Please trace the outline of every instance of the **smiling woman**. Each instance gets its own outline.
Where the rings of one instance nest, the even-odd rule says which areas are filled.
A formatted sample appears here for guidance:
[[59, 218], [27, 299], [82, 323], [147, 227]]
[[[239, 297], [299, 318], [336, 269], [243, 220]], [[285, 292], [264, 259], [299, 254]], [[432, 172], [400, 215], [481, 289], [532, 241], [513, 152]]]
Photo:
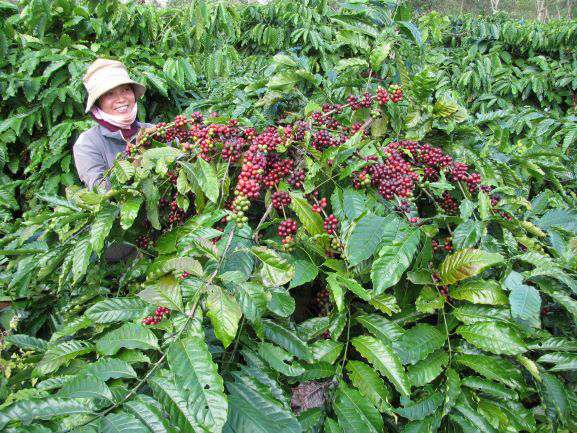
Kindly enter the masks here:
[[97, 59], [89, 67], [84, 77], [83, 82], [88, 92], [86, 112], [90, 112], [97, 125], [81, 134], [74, 145], [73, 150], [75, 163], [80, 179], [90, 189], [111, 188], [104, 174], [113, 164], [118, 154], [123, 151], [128, 143], [134, 140], [141, 128], [153, 126], [137, 122], [136, 118], [138, 110], [137, 99], [145, 93], [145, 87], [131, 79], [124, 64], [115, 60]]

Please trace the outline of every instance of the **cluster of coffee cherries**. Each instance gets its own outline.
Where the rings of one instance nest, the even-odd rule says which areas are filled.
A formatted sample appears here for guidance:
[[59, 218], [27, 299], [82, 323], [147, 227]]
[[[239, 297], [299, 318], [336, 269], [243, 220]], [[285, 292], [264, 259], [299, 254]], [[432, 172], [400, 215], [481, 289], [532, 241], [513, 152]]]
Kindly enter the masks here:
[[403, 93], [402, 88], [398, 85], [393, 84], [389, 86], [389, 91], [391, 92], [392, 96], [392, 102], [395, 103], [402, 101], [403, 97]]
[[431, 242], [432, 248], [435, 252], [440, 250], [443, 249], [448, 252], [453, 252], [452, 237], [449, 236], [445, 238], [444, 243], [442, 246], [435, 238]]
[[322, 209], [326, 208], [328, 204], [328, 203], [327, 199], [324, 197], [322, 197], [318, 202], [312, 205], [312, 211], [316, 213], [322, 213]]
[[322, 290], [318, 291], [315, 297], [316, 304], [318, 309], [318, 316], [325, 316], [329, 315], [332, 307], [330, 300], [328, 288], [323, 288]]
[[324, 228], [327, 233], [332, 234], [336, 234], [337, 231], [339, 226], [339, 222], [334, 214], [330, 214], [324, 221]]
[[287, 236], [296, 234], [296, 233], [298, 229], [298, 224], [294, 219], [290, 218], [283, 220], [280, 224], [278, 228], [278, 235], [282, 237], [286, 237]]
[[272, 206], [276, 209], [281, 209], [287, 206], [291, 203], [291, 197], [289, 193], [287, 192], [274, 192], [272, 195]]
[[186, 271], [184, 271], [180, 274], [179, 278], [181, 281], [186, 279], [186, 278], [190, 277], [190, 273]]
[[138, 247], [142, 249], [148, 249], [151, 245], [151, 241], [149, 237], [145, 235], [141, 235], [137, 237], [135, 242]]
[[142, 322], [145, 325], [155, 325], [159, 323], [165, 317], [163, 316], [168, 316], [170, 313], [170, 309], [165, 307], [159, 306], [155, 309], [154, 315], [145, 317]]

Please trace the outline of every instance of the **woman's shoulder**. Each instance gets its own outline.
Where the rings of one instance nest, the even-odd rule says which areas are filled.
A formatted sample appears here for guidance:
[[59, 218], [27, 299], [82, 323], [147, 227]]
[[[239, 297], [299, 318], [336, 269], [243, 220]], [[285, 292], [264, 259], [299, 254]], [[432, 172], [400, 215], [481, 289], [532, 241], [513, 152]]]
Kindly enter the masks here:
[[96, 125], [91, 128], [81, 133], [74, 144], [74, 147], [80, 147], [92, 144], [97, 141], [97, 137], [101, 134], [99, 130], [99, 125]]

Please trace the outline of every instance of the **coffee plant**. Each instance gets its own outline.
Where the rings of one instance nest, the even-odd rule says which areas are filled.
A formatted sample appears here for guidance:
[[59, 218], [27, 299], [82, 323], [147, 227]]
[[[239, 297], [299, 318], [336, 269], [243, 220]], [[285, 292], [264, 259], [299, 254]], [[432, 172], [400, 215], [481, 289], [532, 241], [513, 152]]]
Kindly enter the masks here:
[[[0, 54], [0, 109], [5, 118], [0, 124], [0, 208], [2, 221], [0, 244], [1, 333], [0, 430], [12, 433], [269, 432], [577, 432], [576, 357], [577, 223], [574, 145], [576, 139], [574, 53], [575, 23], [522, 23], [500, 15], [488, 18], [425, 16], [415, 24], [407, 8], [394, 2], [353, 2], [335, 6], [321, 0], [241, 5], [196, 0], [183, 9], [160, 9], [142, 2], [129, 3], [32, 0], [16, 6], [1, 1]], [[106, 173], [111, 189], [89, 192], [77, 183], [68, 150], [77, 134], [92, 125], [82, 117], [81, 74], [94, 57], [117, 53], [149, 88], [141, 115], [156, 126], [142, 130]]]

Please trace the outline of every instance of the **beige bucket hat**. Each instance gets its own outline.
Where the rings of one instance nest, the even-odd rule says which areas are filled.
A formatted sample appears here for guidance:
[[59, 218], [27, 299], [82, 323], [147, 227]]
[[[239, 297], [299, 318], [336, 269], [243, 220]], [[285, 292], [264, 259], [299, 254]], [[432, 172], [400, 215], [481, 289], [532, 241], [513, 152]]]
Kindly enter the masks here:
[[146, 92], [146, 87], [134, 81], [130, 78], [127, 70], [123, 63], [113, 60], [99, 58], [92, 63], [88, 69], [82, 81], [88, 92], [88, 97], [85, 112], [89, 112], [98, 98], [108, 91], [120, 85], [127, 84], [132, 84], [136, 100]]

